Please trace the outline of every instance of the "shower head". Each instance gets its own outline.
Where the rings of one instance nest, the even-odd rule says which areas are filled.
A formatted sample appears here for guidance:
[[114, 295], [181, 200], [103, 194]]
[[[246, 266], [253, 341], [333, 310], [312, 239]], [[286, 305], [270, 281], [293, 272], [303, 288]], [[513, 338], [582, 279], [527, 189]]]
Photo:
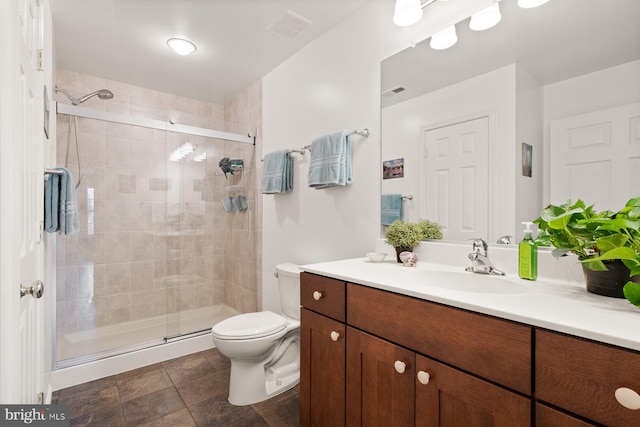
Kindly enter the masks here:
[[102, 100], [106, 100], [114, 98], [114, 95], [110, 90], [106, 89], [102, 89], [100, 90], [99, 90], [84, 96], [83, 97], [78, 99], [78, 104], [85, 102], [85, 101], [94, 96], [98, 96], [98, 98]]
[[54, 91], [62, 93], [68, 97], [73, 105], [78, 105], [84, 102], [94, 96], [97, 96], [100, 100], [114, 99], [114, 93], [107, 89], [102, 89], [86, 95], [80, 98], [75, 98], [70, 95], [67, 91], [60, 89], [56, 87]]

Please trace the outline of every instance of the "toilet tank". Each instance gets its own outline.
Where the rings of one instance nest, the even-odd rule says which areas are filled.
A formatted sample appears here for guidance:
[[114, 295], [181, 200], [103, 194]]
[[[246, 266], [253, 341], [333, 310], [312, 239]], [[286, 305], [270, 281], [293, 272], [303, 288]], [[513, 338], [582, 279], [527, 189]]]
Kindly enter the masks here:
[[283, 314], [291, 318], [298, 320], [300, 319], [300, 271], [299, 266], [291, 263], [286, 263], [282, 264], [277, 264], [276, 269], [278, 279], [280, 298]]

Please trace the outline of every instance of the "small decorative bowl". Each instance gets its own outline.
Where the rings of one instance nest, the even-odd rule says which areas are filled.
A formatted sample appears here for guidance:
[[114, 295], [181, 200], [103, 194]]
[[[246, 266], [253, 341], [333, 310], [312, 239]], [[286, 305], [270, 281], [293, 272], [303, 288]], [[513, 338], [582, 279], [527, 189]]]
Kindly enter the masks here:
[[368, 253], [366, 254], [370, 262], [376, 263], [380, 263], [383, 262], [387, 255], [386, 253], [382, 253], [372, 252], [373, 253]]

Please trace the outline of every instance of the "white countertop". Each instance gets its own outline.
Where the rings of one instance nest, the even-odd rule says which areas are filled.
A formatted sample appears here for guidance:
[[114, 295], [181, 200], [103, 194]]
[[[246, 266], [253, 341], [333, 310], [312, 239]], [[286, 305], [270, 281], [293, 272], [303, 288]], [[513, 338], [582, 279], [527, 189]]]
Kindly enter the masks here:
[[596, 295], [587, 292], [583, 284], [545, 279], [534, 281], [523, 280], [511, 273], [504, 277], [483, 275], [467, 272], [462, 268], [419, 261], [416, 267], [405, 267], [389, 256], [383, 263], [372, 263], [366, 258], [360, 258], [304, 265], [300, 268], [304, 271], [448, 305], [540, 327], [635, 350], [640, 351], [640, 309], [630, 304], [627, 300]]

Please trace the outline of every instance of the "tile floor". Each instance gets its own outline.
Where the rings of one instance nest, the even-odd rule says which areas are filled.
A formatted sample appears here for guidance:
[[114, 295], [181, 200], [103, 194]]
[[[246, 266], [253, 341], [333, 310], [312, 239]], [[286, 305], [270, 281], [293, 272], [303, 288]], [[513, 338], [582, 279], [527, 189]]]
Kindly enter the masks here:
[[245, 427], [256, 426], [299, 426], [299, 386], [267, 401], [252, 405], [239, 407], [233, 406], [227, 402], [230, 362], [215, 349], [211, 349], [57, 391], [53, 396], [53, 403], [68, 404], [72, 426], [95, 426], [99, 427], [140, 426], [150, 427], [233, 426]]

